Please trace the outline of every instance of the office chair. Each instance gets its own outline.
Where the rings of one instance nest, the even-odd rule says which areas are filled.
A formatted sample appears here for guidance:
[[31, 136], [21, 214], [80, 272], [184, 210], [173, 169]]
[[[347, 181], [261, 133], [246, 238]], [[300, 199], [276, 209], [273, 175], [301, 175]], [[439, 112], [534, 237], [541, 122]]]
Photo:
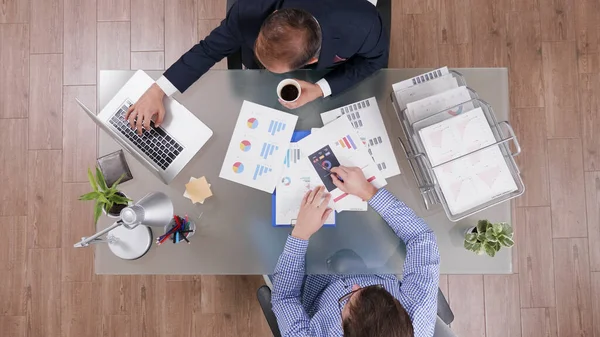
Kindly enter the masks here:
[[[389, 37], [391, 36], [391, 4], [392, 0], [376, 0], [376, 6], [382, 18], [383, 25], [386, 29]], [[238, 50], [227, 57], [227, 61], [228, 69], [242, 69], [242, 59], [241, 52], [242, 51]], [[227, 12], [231, 7], [231, 6], [238, 0], [227, 0]], [[387, 68], [388, 64], [386, 63], [384, 68]]]

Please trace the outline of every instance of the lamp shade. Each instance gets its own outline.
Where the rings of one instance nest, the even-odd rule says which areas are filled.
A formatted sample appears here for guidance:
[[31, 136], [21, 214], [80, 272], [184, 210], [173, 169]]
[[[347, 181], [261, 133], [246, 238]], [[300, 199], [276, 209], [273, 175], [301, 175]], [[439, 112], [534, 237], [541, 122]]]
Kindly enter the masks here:
[[130, 229], [132, 229], [141, 224], [142, 225], [156, 227], [164, 227], [172, 220], [174, 213], [173, 205], [169, 197], [165, 194], [161, 192], [151, 192], [141, 199], [134, 205], [123, 209], [120, 214], [121, 220], [124, 226]]

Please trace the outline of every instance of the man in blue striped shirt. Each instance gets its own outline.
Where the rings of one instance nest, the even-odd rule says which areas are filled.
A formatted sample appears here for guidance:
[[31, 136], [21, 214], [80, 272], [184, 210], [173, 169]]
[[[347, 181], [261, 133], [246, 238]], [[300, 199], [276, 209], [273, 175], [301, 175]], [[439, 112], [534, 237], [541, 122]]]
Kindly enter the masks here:
[[406, 246], [407, 252], [401, 282], [393, 275], [305, 275], [305, 256], [310, 236], [320, 229], [332, 209], [326, 208], [330, 198], [322, 186], [307, 193], [303, 199], [296, 225], [288, 238], [273, 275], [272, 305], [282, 336], [352, 336], [367, 337], [390, 336], [398, 337], [433, 336], [437, 312], [437, 297], [440, 258], [434, 234], [414, 212], [385, 189], [377, 189], [367, 181], [359, 168], [339, 167], [331, 170], [333, 183], [341, 190], [367, 200], [372, 208], [380, 214]]

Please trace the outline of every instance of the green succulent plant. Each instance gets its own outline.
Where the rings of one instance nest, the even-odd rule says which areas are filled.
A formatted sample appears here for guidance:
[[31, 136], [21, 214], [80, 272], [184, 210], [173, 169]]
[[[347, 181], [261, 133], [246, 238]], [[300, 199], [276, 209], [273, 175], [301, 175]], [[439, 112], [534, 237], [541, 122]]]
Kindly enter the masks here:
[[85, 194], [79, 197], [79, 200], [95, 200], [94, 213], [94, 222], [96, 223], [102, 213], [103, 207], [107, 213], [110, 211], [114, 205], [118, 204], [123, 205], [127, 205], [132, 200], [117, 193], [121, 192], [116, 188], [124, 176], [123, 174], [112, 186], [108, 187], [103, 174], [100, 169], [96, 166], [96, 176], [92, 173], [91, 169], [88, 169], [88, 178], [93, 191]]
[[485, 253], [491, 257], [494, 257], [497, 252], [503, 247], [511, 248], [514, 244], [513, 237], [513, 228], [507, 223], [492, 223], [487, 220], [479, 220], [475, 232], [470, 231], [465, 234], [464, 248], [479, 255]]

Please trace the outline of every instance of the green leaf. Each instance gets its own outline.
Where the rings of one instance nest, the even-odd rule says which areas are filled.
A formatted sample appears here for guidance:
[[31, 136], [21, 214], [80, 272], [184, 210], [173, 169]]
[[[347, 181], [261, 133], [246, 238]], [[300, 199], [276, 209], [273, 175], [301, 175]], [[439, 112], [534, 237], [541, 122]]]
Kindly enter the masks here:
[[473, 247], [472, 251], [477, 252], [475, 253], [479, 254], [481, 253], [482, 245], [481, 243], [475, 243], [473, 246]]
[[503, 246], [509, 248], [513, 246], [514, 244], [514, 242], [511, 237], [505, 236], [504, 235], [500, 237], [499, 238], [498, 242]]
[[111, 210], [114, 205], [114, 203], [109, 201], [105, 206], [105, 209], [107, 213]]
[[487, 231], [485, 235], [487, 241], [492, 242], [497, 242], [497, 238], [493, 231]]
[[124, 173], [116, 180], [118, 181], [116, 181], [112, 184], [111, 189], [115, 189], [116, 191], [116, 188], [121, 181], [125, 176], [125, 173]]
[[94, 223], [98, 223], [97, 222], [99, 218], [102, 213], [102, 210], [103, 204], [99, 202], [96, 202], [94, 209]]
[[501, 234], [503, 229], [503, 227], [500, 223], [496, 223], [492, 225], [493, 232], [497, 235]]
[[130, 199], [114, 194], [110, 199], [113, 203], [117, 204], [128, 205]]
[[468, 233], [466, 234], [465, 235], [465, 241], [472, 243], [476, 242], [477, 234], [473, 233]]
[[485, 250], [486, 254], [490, 256], [490, 257], [494, 257], [496, 252], [496, 250], [490, 245], [484, 245]]
[[103, 191], [106, 191], [108, 188], [105, 181], [103, 174], [99, 168], [97, 166], [96, 168], [96, 177], [99, 188]]
[[98, 185], [97, 187], [96, 181], [91, 171], [92, 170], [88, 168], [88, 178], [91, 186], [93, 190], [94, 191], [98, 191]]
[[473, 245], [474, 244], [465, 240], [464, 243], [464, 248], [467, 250], [472, 251]]
[[93, 200], [98, 199], [99, 195], [99, 192], [93, 191], [80, 196], [79, 199], [80, 200]]
[[505, 222], [501, 223], [503, 229], [502, 233], [507, 236], [510, 237], [514, 236], [513, 235], [513, 229], [511, 225]]
[[477, 241], [482, 242], [482, 243], [487, 241], [486, 238], [486, 233], [484, 232], [482, 233], [478, 233], [477, 236]]
[[98, 195], [98, 199], [101, 203], [105, 203], [105, 204], [110, 202], [109, 200], [104, 194], [100, 193]]
[[485, 220], [479, 220], [477, 226], [477, 232], [480, 233], [485, 233], [486, 230], [489, 223], [489, 221]]
[[495, 242], [494, 244], [493, 242], [493, 248], [496, 250], [494, 251], [499, 251], [501, 248], [501, 246], [499, 242]]

